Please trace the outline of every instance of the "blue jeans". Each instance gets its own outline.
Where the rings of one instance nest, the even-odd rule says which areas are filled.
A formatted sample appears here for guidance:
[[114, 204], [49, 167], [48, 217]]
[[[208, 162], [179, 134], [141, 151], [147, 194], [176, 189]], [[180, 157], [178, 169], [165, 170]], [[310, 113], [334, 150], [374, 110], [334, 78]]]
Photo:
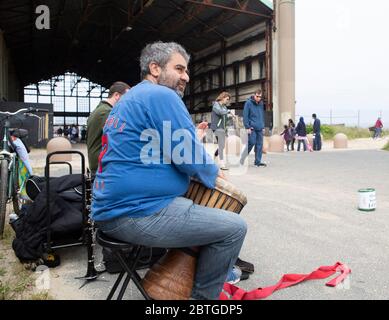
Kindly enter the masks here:
[[301, 143], [303, 144], [304, 150], [305, 151], [307, 151], [307, 147], [306, 140], [298, 140], [298, 147], [297, 151], [300, 152], [301, 148]]
[[382, 130], [381, 128], [375, 128], [375, 133], [374, 138], [379, 138], [381, 136]]
[[260, 165], [262, 162], [263, 137], [263, 131], [261, 130], [253, 130], [249, 136], [248, 139], [248, 143], [244, 151], [243, 150], [242, 156], [240, 162], [243, 164], [246, 158], [250, 153], [252, 150], [254, 146], [255, 148], [255, 161], [254, 165]]
[[197, 262], [195, 279], [192, 294], [193, 298], [202, 300], [209, 299], [214, 300], [218, 299], [229, 270], [231, 270], [240, 252], [247, 230], [246, 222], [237, 214], [230, 212], [196, 205], [190, 200], [179, 196], [168, 206], [157, 213], [148, 217], [138, 218], [123, 217], [109, 221], [97, 223], [100, 229], [110, 237], [123, 241], [152, 247], [173, 248], [179, 248], [197, 246], [201, 246]]
[[322, 143], [321, 136], [320, 132], [318, 135], [316, 132], [315, 137], [313, 141], [313, 150], [316, 151], [320, 151], [322, 148]]

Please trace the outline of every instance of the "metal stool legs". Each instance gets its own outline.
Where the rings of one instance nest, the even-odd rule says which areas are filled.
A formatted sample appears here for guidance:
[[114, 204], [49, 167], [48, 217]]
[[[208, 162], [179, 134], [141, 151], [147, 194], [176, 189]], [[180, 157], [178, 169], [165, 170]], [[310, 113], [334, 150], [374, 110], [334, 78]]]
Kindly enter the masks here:
[[151, 300], [151, 299], [146, 292], [143, 287], [141, 283], [141, 278], [136, 270], [136, 266], [138, 262], [143, 249], [143, 246], [137, 246], [133, 249], [132, 254], [132, 258], [128, 263], [123, 255], [123, 251], [113, 249], [114, 253], [123, 269], [119, 275], [106, 300], [111, 300], [118, 288], [120, 283], [122, 280], [125, 274], [127, 274], [121, 287], [118, 295], [116, 300], [122, 300], [124, 294], [128, 286], [131, 278], [142, 295], [146, 300]]

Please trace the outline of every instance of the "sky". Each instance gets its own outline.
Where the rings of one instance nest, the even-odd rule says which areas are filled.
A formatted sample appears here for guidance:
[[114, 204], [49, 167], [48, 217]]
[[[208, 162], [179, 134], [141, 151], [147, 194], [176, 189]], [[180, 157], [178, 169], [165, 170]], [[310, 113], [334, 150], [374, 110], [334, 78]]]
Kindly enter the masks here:
[[[358, 125], [365, 127], [373, 125], [378, 116], [382, 116], [383, 122], [387, 121], [389, 126], [389, 22], [387, 16], [389, 9], [389, 0], [296, 0], [296, 114], [311, 118], [312, 113], [317, 113], [324, 123]], [[330, 116], [332, 111], [332, 122]]]

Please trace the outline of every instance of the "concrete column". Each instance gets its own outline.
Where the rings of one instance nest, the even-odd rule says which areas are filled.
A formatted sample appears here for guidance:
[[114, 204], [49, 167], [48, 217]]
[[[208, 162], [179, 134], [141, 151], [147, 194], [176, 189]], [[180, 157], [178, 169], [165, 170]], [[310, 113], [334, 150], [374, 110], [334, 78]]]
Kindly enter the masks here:
[[278, 132], [282, 131], [283, 125], [287, 124], [289, 119], [295, 119], [295, 0], [278, 0], [274, 1], [276, 18], [276, 31], [274, 37], [274, 81], [273, 85], [274, 89], [274, 129]]

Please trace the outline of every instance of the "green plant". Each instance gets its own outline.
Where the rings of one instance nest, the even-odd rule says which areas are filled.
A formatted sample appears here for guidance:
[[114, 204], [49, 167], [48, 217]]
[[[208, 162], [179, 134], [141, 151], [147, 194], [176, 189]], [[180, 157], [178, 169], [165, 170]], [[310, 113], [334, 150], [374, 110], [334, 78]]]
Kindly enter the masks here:
[[383, 150], [388, 151], [389, 151], [389, 142], [384, 146]]
[[8, 300], [10, 295], [11, 289], [8, 284], [9, 283], [3, 283], [0, 279], [0, 300]]
[[[344, 126], [340, 126], [322, 125], [321, 128], [321, 133], [323, 136], [324, 140], [332, 140], [336, 134], [341, 133], [345, 134], [350, 140], [364, 138], [370, 138], [372, 137], [370, 131], [366, 128], [348, 127]], [[311, 126], [307, 126], [307, 132], [309, 135], [308, 129]]]
[[332, 139], [335, 135], [335, 131], [334, 127], [327, 125], [323, 125], [321, 128], [321, 133], [323, 136], [324, 140], [327, 140]]
[[[333, 138], [335, 134], [335, 132], [334, 127], [327, 125], [322, 125], [321, 128], [321, 133], [323, 136], [324, 140], [328, 140]], [[311, 124], [307, 124], [306, 127], [307, 134], [313, 134], [313, 125]]]
[[42, 292], [36, 293], [31, 295], [30, 299], [33, 300], [53, 300], [53, 296], [52, 298], [47, 291]]
[[3, 237], [2, 242], [7, 246], [11, 246], [15, 234], [12, 228], [9, 224], [6, 224], [4, 228]]

